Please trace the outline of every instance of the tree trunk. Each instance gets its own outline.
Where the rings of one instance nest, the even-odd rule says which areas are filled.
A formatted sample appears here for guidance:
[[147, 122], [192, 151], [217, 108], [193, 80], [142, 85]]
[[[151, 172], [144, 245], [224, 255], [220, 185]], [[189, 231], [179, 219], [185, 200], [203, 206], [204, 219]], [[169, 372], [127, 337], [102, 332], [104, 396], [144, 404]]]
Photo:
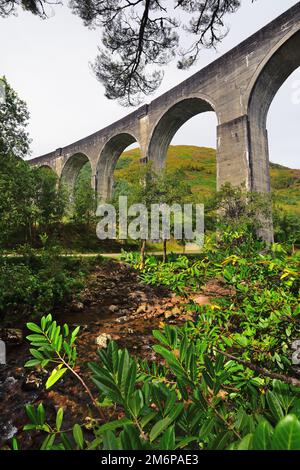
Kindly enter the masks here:
[[145, 266], [145, 260], [146, 244], [146, 240], [142, 240], [141, 243], [141, 249], [140, 253], [141, 257], [141, 268], [142, 270]]
[[167, 259], [167, 241], [165, 238], [163, 241], [163, 263], [166, 263]]

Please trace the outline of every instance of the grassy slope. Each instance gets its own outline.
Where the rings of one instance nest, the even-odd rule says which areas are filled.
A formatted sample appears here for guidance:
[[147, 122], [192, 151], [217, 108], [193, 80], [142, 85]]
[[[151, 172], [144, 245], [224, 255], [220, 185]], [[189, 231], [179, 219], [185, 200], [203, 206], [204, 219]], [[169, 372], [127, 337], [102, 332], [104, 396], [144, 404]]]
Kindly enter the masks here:
[[[215, 191], [216, 185], [216, 153], [214, 149], [202, 147], [179, 145], [181, 146], [170, 146], [167, 157], [167, 167], [172, 169], [179, 168], [184, 169], [193, 191], [198, 193], [203, 199], [203, 201]], [[300, 170], [295, 170], [271, 163], [270, 167], [271, 185], [276, 198], [277, 204], [286, 210], [300, 215]], [[116, 179], [126, 179], [127, 174], [132, 174], [137, 166], [140, 154], [139, 149], [134, 149], [126, 152], [122, 155], [119, 161], [114, 175]]]

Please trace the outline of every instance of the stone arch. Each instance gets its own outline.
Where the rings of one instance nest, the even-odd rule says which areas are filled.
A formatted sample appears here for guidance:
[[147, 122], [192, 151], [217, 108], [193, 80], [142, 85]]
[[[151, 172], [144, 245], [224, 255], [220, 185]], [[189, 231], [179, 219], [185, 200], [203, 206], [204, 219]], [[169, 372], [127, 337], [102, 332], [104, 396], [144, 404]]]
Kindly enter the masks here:
[[190, 119], [198, 114], [206, 112], [215, 112], [215, 107], [207, 97], [194, 96], [195, 97], [183, 98], [164, 112], [162, 116], [158, 120], [151, 135], [148, 152], [148, 158], [153, 161], [154, 167], [158, 170], [164, 166], [166, 159], [167, 151], [170, 144], [177, 131]]
[[269, 154], [267, 124], [267, 118], [270, 106], [276, 94], [283, 84], [288, 78], [300, 65], [300, 24], [297, 31], [290, 33], [277, 44], [270, 52], [256, 72], [251, 82], [248, 92], [247, 112], [249, 125], [249, 161], [250, 167], [251, 189], [255, 191], [266, 192], [270, 192], [269, 159]]
[[99, 200], [104, 201], [108, 200], [112, 196], [113, 182], [113, 174], [120, 156], [126, 148], [134, 143], [139, 144], [138, 140], [132, 133], [124, 132], [112, 137], [106, 142], [101, 151], [97, 165], [97, 191]]
[[41, 166], [40, 164], [38, 168], [43, 169], [45, 169], [53, 171], [55, 173], [56, 173], [52, 166], [47, 164], [42, 164]]
[[68, 186], [71, 193], [71, 195], [74, 191], [76, 180], [81, 170], [86, 163], [91, 163], [90, 158], [85, 154], [80, 152], [74, 154], [68, 158], [64, 165], [62, 169], [61, 175], [61, 179], [66, 182]]

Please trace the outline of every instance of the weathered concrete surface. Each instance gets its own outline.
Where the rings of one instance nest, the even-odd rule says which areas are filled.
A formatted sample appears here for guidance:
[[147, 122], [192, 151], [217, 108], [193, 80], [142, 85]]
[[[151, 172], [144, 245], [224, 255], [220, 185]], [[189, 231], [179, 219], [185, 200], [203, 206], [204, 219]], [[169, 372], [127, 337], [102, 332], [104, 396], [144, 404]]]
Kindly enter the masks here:
[[[71, 185], [73, 185], [79, 170], [86, 161], [90, 161], [93, 175], [92, 182], [102, 199], [106, 199], [111, 193], [114, 169], [118, 159], [125, 148], [135, 141], [140, 147], [143, 161], [150, 159], [156, 168], [161, 168], [165, 163], [167, 148], [178, 129], [193, 116], [205, 112], [215, 112], [218, 120], [217, 139], [217, 184], [220, 188], [226, 181], [236, 185], [245, 184], [248, 189], [264, 192], [270, 192], [268, 141], [266, 126], [267, 114], [272, 101], [279, 88], [288, 77], [300, 64], [300, 1], [286, 12], [223, 56], [158, 98], [111, 125], [90, 136], [56, 151], [32, 160], [31, 164], [51, 166], [59, 176], [65, 175]], [[271, 230], [267, 238], [272, 239]]]

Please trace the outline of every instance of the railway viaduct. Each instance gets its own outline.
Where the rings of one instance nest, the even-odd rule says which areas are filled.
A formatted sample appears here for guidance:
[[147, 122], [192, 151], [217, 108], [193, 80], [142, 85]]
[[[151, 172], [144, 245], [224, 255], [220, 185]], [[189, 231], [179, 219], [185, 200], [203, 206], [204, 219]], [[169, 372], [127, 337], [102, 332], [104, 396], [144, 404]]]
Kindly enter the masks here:
[[[249, 191], [270, 192], [268, 137], [266, 126], [268, 111], [274, 97], [283, 83], [296, 68], [300, 66], [300, 2], [297, 2], [293, 7], [224, 55], [216, 60], [149, 104], [144, 105], [120, 120], [97, 132], [65, 147], [31, 160], [30, 164], [50, 167], [72, 187], [82, 166], [89, 161], [92, 169], [92, 184], [101, 200], [107, 200], [111, 194], [113, 182], [113, 173], [119, 157], [130, 144], [137, 143], [141, 151], [141, 162], [152, 161], [155, 169], [164, 167], [168, 147], [174, 135], [184, 123], [197, 114], [208, 112], [217, 113], [217, 183], [218, 189], [226, 182], [236, 185], [245, 184]], [[272, 229], [265, 233], [265, 239], [272, 240]]]

